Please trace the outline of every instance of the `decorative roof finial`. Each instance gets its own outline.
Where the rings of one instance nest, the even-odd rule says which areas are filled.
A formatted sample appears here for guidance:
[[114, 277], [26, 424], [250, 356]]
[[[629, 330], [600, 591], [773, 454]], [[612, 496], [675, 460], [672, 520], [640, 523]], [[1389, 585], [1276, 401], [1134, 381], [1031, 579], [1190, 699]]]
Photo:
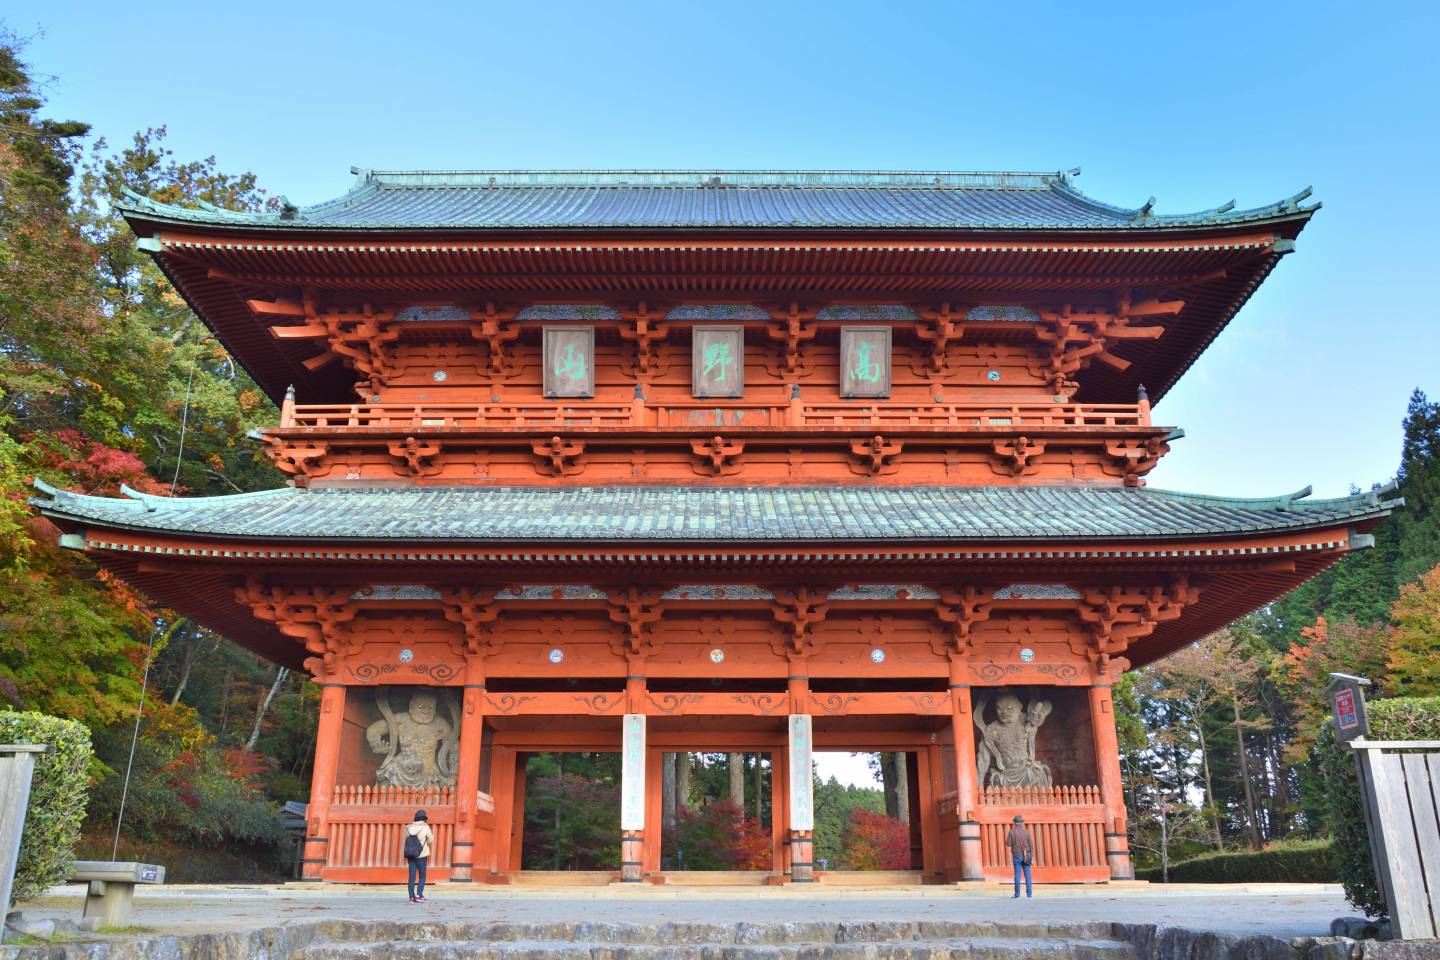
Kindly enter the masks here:
[[634, 388], [634, 395], [635, 399], [646, 399], [645, 389], [643, 383], [637, 382]]
[[286, 196], [282, 195], [278, 198], [280, 209], [280, 219], [286, 221], [295, 220], [299, 212], [299, 207], [288, 199]]
[[1147, 403], [1149, 399], [1147, 389], [1143, 383], [1138, 385], [1137, 392], [1137, 403]]
[[294, 385], [290, 383], [287, 387], [284, 399], [288, 402], [293, 403], [296, 398], [296, 393]]
[[799, 399], [801, 396], [801, 392], [799, 383], [794, 383], [791, 387], [791, 393], [790, 395], [791, 399]]

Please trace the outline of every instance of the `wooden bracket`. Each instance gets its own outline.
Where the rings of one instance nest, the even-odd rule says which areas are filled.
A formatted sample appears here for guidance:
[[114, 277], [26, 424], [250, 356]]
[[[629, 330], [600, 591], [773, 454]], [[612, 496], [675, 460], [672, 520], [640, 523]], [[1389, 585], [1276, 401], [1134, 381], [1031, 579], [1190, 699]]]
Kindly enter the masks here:
[[316, 371], [338, 358], [363, 377], [356, 385], [357, 393], [363, 397], [377, 392], [394, 373], [388, 347], [400, 337], [400, 328], [391, 322], [396, 314], [393, 309], [377, 310], [368, 302], [358, 307], [319, 309], [313, 290], [302, 290], [300, 303], [282, 297], [273, 301], [251, 300], [246, 303], [257, 316], [304, 320], [301, 324], [278, 323], [270, 326], [271, 335], [279, 339], [304, 339], [324, 341], [324, 352], [303, 362], [307, 370]]
[[1044, 454], [1046, 447], [1046, 440], [1035, 440], [1022, 436], [1017, 438], [1008, 440], [996, 439], [992, 441], [992, 470], [998, 474], [1014, 476], [1025, 476], [1034, 474], [1038, 469], [1038, 459]]
[[1129, 339], [1159, 339], [1165, 332], [1165, 326], [1142, 323], [1147, 320], [1177, 315], [1184, 307], [1184, 301], [1161, 301], [1154, 298], [1133, 302], [1131, 292], [1127, 290], [1118, 293], [1113, 310], [1075, 310], [1071, 304], [1065, 304], [1058, 309], [1040, 309], [1035, 312], [1045, 324], [1036, 330], [1036, 337], [1049, 348], [1048, 356], [1040, 368], [1031, 371], [1047, 378], [1055, 395], [1063, 394], [1077, 388], [1073, 376], [1096, 360], [1120, 371], [1127, 370], [1131, 362], [1111, 353], [1110, 348], [1115, 341]]
[[622, 321], [618, 329], [620, 337], [634, 344], [633, 369], [627, 372], [641, 382], [648, 382], [652, 375], [662, 373], [656, 348], [666, 338], [671, 325], [662, 321], [667, 311], [648, 309], [646, 303], [641, 301], [636, 309], [619, 311]]
[[931, 641], [932, 651], [938, 656], [957, 655], [964, 658], [974, 651], [972, 632], [974, 625], [989, 619], [993, 606], [993, 588], [968, 585], [958, 590], [941, 591], [940, 599], [934, 606], [935, 613], [941, 621], [950, 624], [951, 630], [948, 642]]
[[766, 326], [767, 335], [781, 345], [781, 354], [778, 363], [769, 363], [771, 375], [806, 376], [809, 372], [809, 363], [802, 351], [802, 343], [815, 339], [817, 328], [814, 319], [819, 310], [801, 310], [799, 303], [791, 302], [786, 308], [766, 307], [772, 319]]
[[660, 620], [663, 610], [660, 600], [662, 591], [644, 591], [632, 586], [621, 592], [610, 594], [607, 606], [610, 619], [625, 628], [625, 635], [620, 641], [612, 641], [612, 653], [629, 658], [642, 656], [647, 653], [651, 645], [650, 627]]
[[568, 441], [558, 436], [554, 436], [546, 440], [535, 439], [531, 441], [532, 452], [541, 459], [536, 468], [544, 475], [561, 477], [578, 474], [584, 469], [585, 461], [584, 454], [585, 442], [580, 440]]
[[1115, 460], [1119, 473], [1124, 479], [1125, 487], [1135, 487], [1144, 483], [1140, 478], [1154, 468], [1170, 448], [1163, 438], [1153, 437], [1146, 440], [1108, 440], [1105, 447], [1107, 454]]
[[1123, 653], [1134, 643], [1151, 635], [1158, 625], [1177, 619], [1185, 608], [1198, 601], [1199, 591], [1186, 577], [1179, 577], [1168, 584], [1145, 587], [1111, 587], [1085, 590], [1078, 608], [1079, 618], [1090, 627], [1088, 639], [1075, 638], [1071, 640], [1072, 653], [1085, 656], [1103, 673], [1110, 669], [1111, 659]]
[[389, 441], [387, 447], [389, 455], [397, 461], [393, 468], [399, 473], [407, 473], [412, 479], [437, 475], [444, 466], [439, 460], [444, 445], [437, 441], [421, 442], [412, 435], [400, 441]]
[[249, 607], [258, 619], [275, 624], [282, 634], [301, 640], [306, 651], [316, 656], [305, 660], [305, 668], [315, 675], [334, 673], [340, 656], [358, 652], [363, 643], [346, 637], [341, 627], [355, 618], [358, 609], [351, 599], [351, 590], [311, 586], [268, 586], [253, 575], [234, 591], [237, 603]]
[[916, 372], [928, 378], [945, 373], [949, 365], [948, 350], [950, 344], [963, 338], [967, 327], [952, 314], [951, 304], [947, 302], [935, 309], [917, 306], [913, 308], [922, 321], [915, 324], [915, 334], [921, 340], [930, 343], [930, 353], [927, 364], [915, 366]]
[[884, 436], [878, 434], [868, 439], [851, 439], [850, 449], [854, 459], [850, 465], [851, 471], [856, 474], [872, 476], [890, 475], [898, 472], [899, 466], [895, 461], [903, 451], [903, 441], [887, 441]]
[[690, 443], [692, 451], [700, 460], [691, 467], [698, 474], [712, 476], [725, 476], [737, 474], [741, 469], [740, 459], [745, 446], [743, 441], [727, 441], [723, 436], [717, 435], [707, 440], [692, 439]]
[[495, 641], [492, 626], [500, 614], [500, 608], [494, 601], [495, 591], [478, 589], [466, 586], [440, 588], [440, 593], [445, 618], [451, 622], [460, 624], [463, 630], [463, 638], [452, 639], [451, 646], [457, 655], [469, 657], [481, 657], [496, 652], [498, 645]]
[[264, 439], [266, 453], [278, 469], [294, 478], [297, 487], [305, 487], [314, 468], [322, 463], [329, 453], [329, 443], [325, 441], [296, 441], [267, 435]]
[[494, 302], [485, 302], [483, 309], [469, 308], [470, 324], [470, 333], [473, 339], [486, 345], [488, 370], [493, 379], [503, 379], [511, 377], [519, 372], [519, 368], [507, 350], [507, 345], [520, 337], [520, 328], [511, 324], [519, 311], [515, 309], [499, 309]]
[[801, 586], [791, 590], [776, 588], [772, 590], [775, 599], [771, 606], [772, 613], [778, 621], [789, 626], [789, 636], [772, 643], [772, 649], [777, 655], [791, 657], [805, 656], [818, 649], [818, 643], [813, 636], [810, 628], [824, 620], [830, 606], [827, 598], [830, 591], [829, 587]]

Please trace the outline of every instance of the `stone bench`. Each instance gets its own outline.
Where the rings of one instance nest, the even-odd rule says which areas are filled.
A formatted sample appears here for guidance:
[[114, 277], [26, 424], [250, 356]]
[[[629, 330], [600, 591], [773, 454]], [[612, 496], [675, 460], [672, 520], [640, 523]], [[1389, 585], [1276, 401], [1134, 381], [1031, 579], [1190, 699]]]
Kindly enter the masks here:
[[164, 882], [165, 866], [132, 862], [88, 861], [73, 861], [71, 882], [87, 882], [88, 887], [83, 915], [86, 919], [93, 918], [99, 926], [127, 926], [132, 912], [134, 889], [137, 884], [159, 884]]

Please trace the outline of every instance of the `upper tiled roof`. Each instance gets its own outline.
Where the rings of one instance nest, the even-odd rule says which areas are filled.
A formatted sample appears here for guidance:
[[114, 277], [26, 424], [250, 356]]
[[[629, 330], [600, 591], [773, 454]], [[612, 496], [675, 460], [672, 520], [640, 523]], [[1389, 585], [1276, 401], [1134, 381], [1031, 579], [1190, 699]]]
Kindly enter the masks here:
[[1399, 504], [1372, 493], [1330, 500], [1302, 501], [1301, 494], [1264, 500], [1208, 497], [1159, 490], [1112, 487], [731, 487], [695, 486], [505, 487], [277, 490], [212, 498], [168, 498], [129, 492], [126, 499], [81, 495], [37, 484], [48, 497], [32, 500], [49, 518], [76, 524], [213, 537], [253, 539], [598, 542], [610, 541], [729, 542], [1046, 540], [1198, 537], [1286, 531], [1332, 526], [1383, 516]]
[[133, 194], [119, 209], [132, 219], [282, 230], [791, 229], [1147, 230], [1231, 225], [1307, 215], [1319, 205], [1302, 206], [1309, 189], [1289, 199], [1256, 209], [1236, 210], [1234, 203], [1191, 214], [1156, 215], [1151, 202], [1129, 209], [1094, 201], [1074, 188], [1070, 174], [917, 172], [761, 171], [357, 171], [357, 184], [341, 198], [301, 209], [287, 204], [278, 212], [250, 213], [169, 206]]

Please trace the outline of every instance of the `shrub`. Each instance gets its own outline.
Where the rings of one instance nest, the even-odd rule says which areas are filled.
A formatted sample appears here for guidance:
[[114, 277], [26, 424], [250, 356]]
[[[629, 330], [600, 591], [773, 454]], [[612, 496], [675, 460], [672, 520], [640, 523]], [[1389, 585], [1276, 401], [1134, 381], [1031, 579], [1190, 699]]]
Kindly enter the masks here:
[[[1284, 882], [1333, 883], [1341, 877], [1332, 841], [1300, 841], [1273, 845], [1263, 850], [1213, 853], [1173, 863], [1169, 867], [1169, 882], [1184, 883]], [[1136, 871], [1136, 878], [1156, 882], [1162, 877], [1158, 866]]]
[[677, 854], [682, 853], [685, 870], [762, 870], [771, 868], [772, 838], [769, 830], [752, 820], [747, 820], [741, 807], [727, 799], [710, 803], [695, 810], [680, 808], [677, 812], [673, 836], [665, 835], [664, 858], [678, 867], [682, 860]]
[[895, 818], [861, 809], [852, 812], [843, 835], [841, 858], [850, 870], [908, 870], [911, 866], [910, 833], [909, 825]]
[[92, 758], [89, 730], [78, 722], [38, 713], [0, 710], [0, 742], [43, 744], [49, 748], [37, 756], [12, 895], [15, 900], [30, 899], [66, 877], [85, 811], [87, 787], [87, 771]]
[[[1332, 721], [1327, 720], [1317, 735], [1309, 763], [1319, 782], [1326, 784], [1323, 807], [1325, 819], [1324, 828], [1335, 840], [1337, 865], [1349, 902], [1372, 918], [1385, 915], [1387, 908], [1375, 877], [1353, 751], [1336, 740]], [[1440, 696], [1381, 699], [1368, 704], [1369, 738], [1375, 740], [1440, 740]]]

